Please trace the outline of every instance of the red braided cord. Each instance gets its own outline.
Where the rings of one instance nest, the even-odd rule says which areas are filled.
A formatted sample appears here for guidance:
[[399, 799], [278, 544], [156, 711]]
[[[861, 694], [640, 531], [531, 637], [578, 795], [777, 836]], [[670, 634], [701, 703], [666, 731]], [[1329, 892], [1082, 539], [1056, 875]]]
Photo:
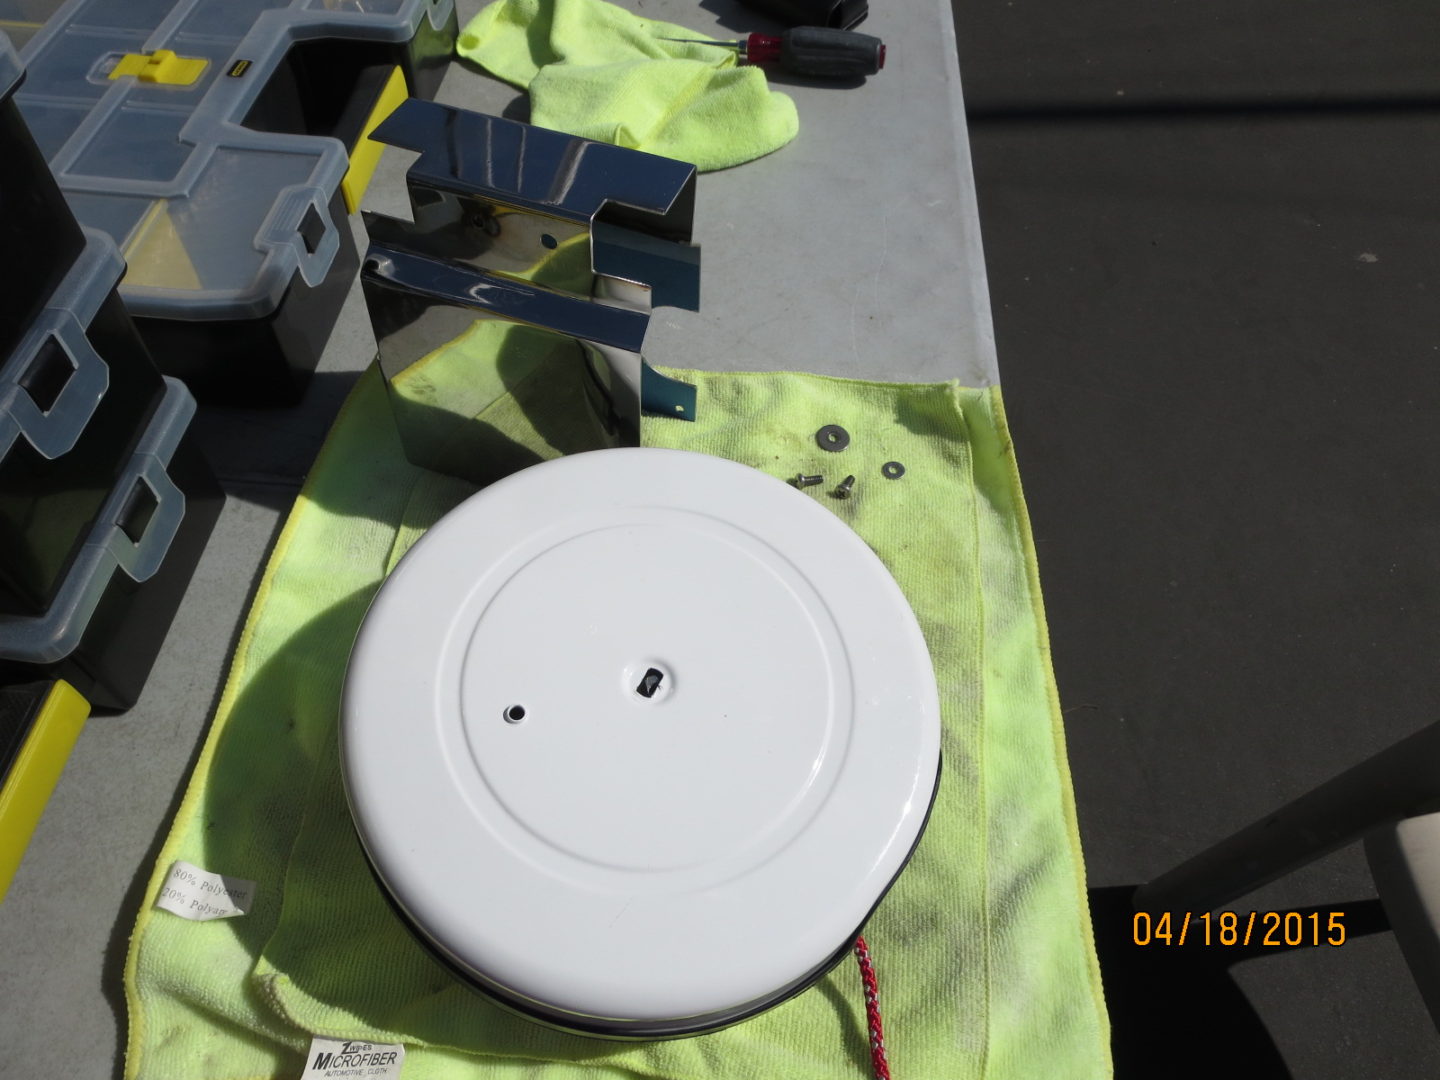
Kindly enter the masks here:
[[870, 1043], [872, 1066], [875, 1080], [891, 1080], [884, 1040], [883, 1030], [878, 998], [878, 984], [868, 947], [863, 937], [857, 937], [854, 950], [858, 962], [863, 986]]

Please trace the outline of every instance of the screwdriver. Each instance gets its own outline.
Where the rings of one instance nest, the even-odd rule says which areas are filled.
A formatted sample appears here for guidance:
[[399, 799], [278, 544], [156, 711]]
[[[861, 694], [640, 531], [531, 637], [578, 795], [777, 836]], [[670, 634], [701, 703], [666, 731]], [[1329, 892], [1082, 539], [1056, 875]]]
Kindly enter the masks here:
[[800, 27], [787, 30], [779, 36], [751, 33], [745, 40], [728, 42], [692, 39], [662, 39], [676, 42], [714, 45], [737, 50], [742, 61], [754, 65], [778, 64], [781, 69], [792, 74], [826, 78], [846, 78], [876, 74], [884, 66], [886, 48], [879, 38], [850, 31], [817, 27]]

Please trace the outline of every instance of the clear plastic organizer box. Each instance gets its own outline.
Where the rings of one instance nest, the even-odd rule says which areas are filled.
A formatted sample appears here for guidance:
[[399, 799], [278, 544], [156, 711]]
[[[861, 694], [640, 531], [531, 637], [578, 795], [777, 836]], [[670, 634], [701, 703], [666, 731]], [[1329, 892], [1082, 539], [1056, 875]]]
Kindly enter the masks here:
[[[399, 96], [432, 96], [453, 44], [456, 22], [454, 0], [70, 0], [57, 6], [44, 0], [0, 0], [0, 30], [18, 37], [27, 77], [14, 99], [80, 224], [111, 235], [129, 267], [120, 293], [165, 372], [190, 377], [192, 371], [172, 369], [172, 355], [194, 341], [152, 334], [151, 320], [230, 327], [239, 322], [270, 319], [287, 303], [319, 289], [338, 269], [353, 277], [355, 256], [346, 214], [352, 198], [338, 198], [353, 163], [342, 132], [356, 87], [379, 65], [399, 69]], [[278, 348], [318, 352], [312, 339], [296, 343], [294, 333], [279, 332], [272, 341]], [[344, 292], [307, 317], [334, 320]], [[314, 368], [312, 356], [290, 366]], [[229, 354], [216, 342], [217, 363]]]

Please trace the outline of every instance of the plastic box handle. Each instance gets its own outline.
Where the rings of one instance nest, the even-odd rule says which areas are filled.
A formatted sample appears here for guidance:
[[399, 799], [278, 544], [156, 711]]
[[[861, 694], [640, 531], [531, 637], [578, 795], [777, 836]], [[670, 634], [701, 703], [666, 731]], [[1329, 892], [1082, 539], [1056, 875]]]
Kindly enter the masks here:
[[[193, 398], [180, 381], [166, 377], [166, 394], [124, 473], [109, 496], [87, 540], [72, 565], [50, 608], [40, 616], [0, 617], [0, 657], [33, 664], [54, 663], [64, 659], [76, 650], [117, 568], [137, 583], [150, 579], [162, 565], [185, 514], [185, 496], [169, 475], [169, 464], [197, 409]], [[144, 483], [155, 497], [155, 506], [140, 538], [131, 540], [121, 523], [135, 485]]]
[[[41, 456], [53, 460], [71, 451], [109, 388], [109, 368], [91, 344], [82, 325], [71, 311], [51, 308], [43, 312], [4, 369], [4, 379], [0, 386], [0, 458], [7, 454], [22, 435]], [[41, 407], [20, 383], [48, 343], [56, 343], [73, 367], [48, 410]]]

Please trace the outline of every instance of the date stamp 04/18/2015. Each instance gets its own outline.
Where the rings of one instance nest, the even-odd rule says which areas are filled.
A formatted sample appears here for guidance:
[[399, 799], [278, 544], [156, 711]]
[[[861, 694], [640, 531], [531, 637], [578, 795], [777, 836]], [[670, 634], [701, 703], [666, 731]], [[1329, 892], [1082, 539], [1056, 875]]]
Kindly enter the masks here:
[[1219, 912], [1138, 912], [1133, 915], [1132, 940], [1136, 946], [1178, 946], [1188, 944], [1231, 946], [1268, 946], [1282, 948], [1305, 946], [1341, 946], [1347, 939], [1344, 911], [1318, 912], [1279, 911]]

